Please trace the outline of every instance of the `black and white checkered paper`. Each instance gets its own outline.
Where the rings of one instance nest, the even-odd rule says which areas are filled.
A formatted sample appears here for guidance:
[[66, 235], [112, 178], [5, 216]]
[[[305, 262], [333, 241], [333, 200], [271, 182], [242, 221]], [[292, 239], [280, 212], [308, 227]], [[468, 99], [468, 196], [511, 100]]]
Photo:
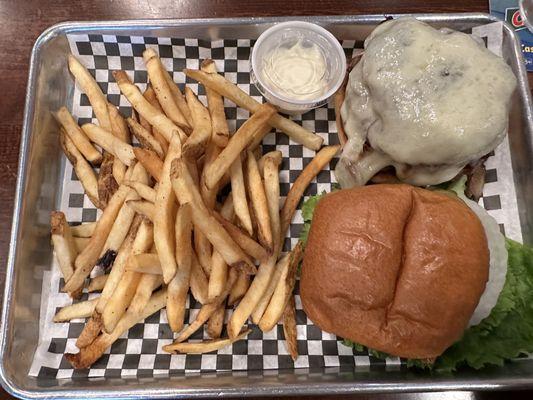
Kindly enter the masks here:
[[[59, 290], [63, 283], [56, 263], [44, 274], [41, 312], [40, 339], [30, 372], [32, 376], [54, 378], [145, 376], [221, 371], [337, 367], [399, 369], [401, 364], [401, 359], [380, 360], [365, 353], [358, 353], [343, 345], [335, 335], [323, 332], [308, 319], [302, 310], [300, 298], [296, 295], [298, 348], [300, 356], [294, 364], [286, 349], [281, 324], [268, 333], [262, 333], [256, 326], [246, 339], [213, 353], [201, 355], [170, 355], [162, 351], [162, 346], [172, 342], [172, 333], [167, 323], [164, 309], [126, 332], [89, 370], [74, 371], [63, 356], [65, 352], [77, 352], [75, 342], [84, 325], [85, 320], [74, 320], [69, 323], [53, 323], [52, 319], [58, 308], [70, 304], [71, 299]], [[212, 58], [220, 72], [260, 102], [264, 101], [255, 87], [250, 82], [248, 58], [254, 41], [246, 39], [204, 41], [195, 39], [138, 37], [106, 35], [70, 35], [69, 40], [71, 50], [95, 77], [111, 103], [119, 106], [122, 113], [127, 116], [131, 114], [131, 107], [119, 90], [111, 74], [112, 70], [125, 70], [142, 91], [146, 88], [147, 76], [142, 57], [145, 48], [153, 47], [182, 90], [185, 83], [199, 94], [199, 99], [205, 103], [205, 89], [183, 75], [182, 68], [198, 68], [202, 59]], [[508, 145], [505, 141], [487, 162], [487, 182], [482, 203], [504, 228], [508, 236], [520, 241], [521, 237]], [[291, 184], [316, 153], [290, 141], [287, 136], [279, 132], [273, 132], [264, 139], [263, 152], [279, 149], [283, 155], [280, 177], [282, 196], [286, 195]], [[75, 175], [71, 166], [67, 161], [63, 180], [61, 207], [70, 222], [77, 223], [95, 221], [99, 213], [87, 197]], [[334, 107], [329, 105], [295, 118], [297, 122], [324, 138], [326, 144], [337, 143]], [[96, 120], [87, 98], [76, 85], [70, 108], [80, 124]], [[329, 190], [334, 181], [334, 163], [323, 170], [307, 189], [305, 197]], [[231, 132], [236, 130], [249, 116], [248, 112], [225, 100], [225, 109]], [[303, 221], [299, 210], [292, 223], [286, 247], [296, 245]], [[187, 305], [186, 322], [194, 321], [200, 305], [190, 298]], [[360, 42], [344, 41], [343, 45], [349, 57], [354, 48], [363, 46]], [[190, 340], [208, 339], [207, 334], [200, 329]]]

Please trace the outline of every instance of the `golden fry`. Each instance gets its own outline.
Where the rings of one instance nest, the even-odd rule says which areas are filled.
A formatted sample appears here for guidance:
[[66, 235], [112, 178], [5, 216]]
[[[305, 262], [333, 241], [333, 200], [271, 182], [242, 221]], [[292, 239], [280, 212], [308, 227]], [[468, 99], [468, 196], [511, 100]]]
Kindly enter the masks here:
[[124, 184], [135, 190], [140, 197], [152, 203], [155, 203], [156, 193], [155, 189], [142, 182], [138, 181], [127, 180], [129, 181], [124, 181]]
[[254, 115], [243, 124], [231, 138], [226, 146], [222, 151], [215, 161], [208, 166], [204, 168], [203, 174], [205, 174], [204, 181], [207, 188], [213, 188], [220, 181], [223, 176], [230, 168], [233, 163], [241, 153], [248, 145], [257, 131], [267, 124], [269, 118], [275, 113], [275, 109], [268, 104], [263, 104]]
[[65, 130], [60, 130], [60, 144], [67, 158], [71, 163], [75, 172], [81, 183], [87, 195], [91, 201], [97, 208], [101, 208], [101, 207], [98, 197], [98, 184], [95, 172], [64, 131]]
[[163, 158], [165, 154], [161, 145], [149, 131], [145, 129], [142, 125], [138, 123], [131, 118], [127, 118], [127, 122], [133, 134], [138, 140], [142, 147], [155, 152], [159, 156], [157, 157]]
[[137, 159], [154, 179], [159, 182], [161, 178], [161, 175], [163, 167], [163, 163], [156, 153], [150, 150], [137, 147], [134, 147], [133, 150], [134, 154]]
[[176, 215], [175, 229], [176, 247], [176, 259], [178, 267], [176, 274], [168, 286], [167, 317], [170, 326], [173, 332], [178, 332], [183, 328], [187, 295], [190, 285], [190, 280], [192, 264], [192, 245], [191, 241], [192, 225], [192, 218], [190, 205], [184, 204], [180, 206]]
[[74, 76], [77, 82], [83, 91], [87, 96], [95, 114], [100, 126], [107, 131], [111, 131], [111, 124], [108, 109], [108, 103], [106, 98], [96, 81], [88, 71], [73, 55], [69, 55], [68, 62], [69, 69]]
[[232, 224], [232, 223], [221, 216], [217, 212], [213, 212], [212, 215], [219, 221], [229, 234], [236, 243], [243, 249], [245, 253], [249, 255], [253, 258], [259, 261], [265, 260], [269, 255], [266, 249], [259, 244], [238, 227]]
[[[185, 69], [184, 72], [187, 76], [200, 82], [205, 86], [211, 88], [224, 97], [229, 99], [239, 106], [255, 114], [261, 105], [234, 84], [229, 82], [222, 76], [216, 73], [207, 73], [203, 71]], [[313, 150], [317, 150], [321, 147], [323, 140], [320, 136], [316, 135], [294, 122], [276, 113], [269, 120], [270, 125], [284, 132], [293, 140]]]
[[208, 303], [208, 285], [209, 285], [207, 277], [204, 272], [195, 255], [193, 255], [192, 258], [191, 270], [190, 279], [190, 286], [191, 292], [194, 297], [199, 303], [204, 304]]
[[280, 218], [281, 222], [281, 241], [283, 241], [299, 202], [309, 184], [318, 174], [333, 158], [341, 147], [338, 145], [324, 147], [317, 153], [313, 159], [304, 169], [300, 174], [290, 189], [281, 212]]
[[260, 329], [264, 332], [271, 331], [281, 318], [288, 303], [291, 296], [293, 296], [293, 292], [296, 280], [296, 274], [298, 266], [303, 256], [303, 246], [301, 241], [296, 247], [295, 247], [291, 253], [290, 260], [287, 268], [281, 273], [276, 286], [269, 303], [262, 316], [259, 323]]
[[144, 216], [153, 222], [154, 221], [155, 209], [154, 203], [144, 200], [126, 200], [126, 204], [130, 209], [136, 213]]
[[116, 137], [109, 131], [107, 131], [96, 125], [88, 123], [81, 126], [85, 134], [95, 143], [102, 147], [102, 148], [121, 160], [125, 165], [130, 166], [135, 158], [132, 146]]
[[66, 107], [61, 107], [54, 115], [57, 120], [63, 127], [63, 128], [73, 143], [86, 160], [97, 165], [102, 161], [102, 154], [94, 147], [78, 125]]
[[177, 159], [173, 161], [171, 171], [171, 179], [174, 190], [180, 204], [191, 203], [193, 224], [199, 228], [225, 260], [228, 265], [245, 269], [251, 272], [255, 272], [255, 267], [250, 260], [238, 246], [215, 218], [208, 211], [203, 202], [200, 194], [192, 182], [192, 179], [183, 160]]
[[104, 209], [111, 198], [118, 188], [118, 184], [113, 175], [113, 168], [115, 157], [111, 154], [106, 152], [104, 155], [102, 163], [101, 162], [98, 178], [98, 196], [100, 205]]
[[[229, 130], [225, 114], [223, 100], [222, 96], [212, 89], [206, 86], [206, 94], [208, 105], [209, 113], [211, 117], [212, 127], [212, 141], [219, 147], [223, 148], [227, 145], [229, 138]], [[201, 63], [201, 70], [208, 73], [217, 73], [216, 65], [213, 60], [207, 59]]]
[[285, 309], [283, 316], [283, 328], [286, 346], [289, 353], [294, 362], [298, 357], [297, 334], [296, 318], [295, 301], [294, 296], [291, 296]]
[[97, 223], [95, 222], [87, 222], [89, 223], [84, 223], [79, 225], [71, 226], [70, 228], [71, 232], [74, 237], [80, 237], [89, 238], [92, 236]]
[[53, 322], [66, 322], [72, 320], [72, 319], [87, 318], [91, 316], [94, 310], [97, 300], [96, 298], [91, 300], [83, 301], [61, 308], [54, 317]]
[[90, 293], [95, 292], [102, 291], [109, 276], [109, 275], [105, 274], [104, 275], [100, 275], [95, 277], [91, 279], [88, 286], [87, 287], [87, 291]]
[[52, 241], [60, 269], [66, 282], [74, 274], [74, 263], [75, 259], [78, 254], [70, 228], [63, 212], [52, 211], [50, 220]]
[[153, 49], [147, 48], [143, 53], [143, 57], [151, 84], [159, 102], [166, 115], [178, 126], [186, 131], [190, 131], [191, 127], [183, 115], [175, 102], [167, 82], [166, 77], [168, 75], [157, 54]]
[[165, 159], [159, 184], [156, 195], [154, 222], [154, 234], [155, 244], [161, 263], [165, 283], [169, 283], [175, 275], [177, 268], [175, 253], [175, 243], [174, 220], [177, 208], [176, 197], [172, 188], [170, 176], [171, 163], [176, 157], [180, 157], [181, 153], [181, 145], [178, 137], [173, 137], [170, 142], [169, 149]]
[[237, 341], [245, 338], [251, 331], [249, 328], [233, 338], [219, 339], [197, 343], [192, 342], [184, 343], [174, 343], [170, 345], [163, 346], [163, 350], [175, 354], [200, 354], [207, 353], [221, 349], [232, 344]]
[[231, 185], [233, 196], [233, 201], [236, 215], [243, 227], [245, 228], [249, 235], [253, 235], [253, 229], [246, 193], [241, 157], [239, 155], [231, 165], [230, 169]]
[[113, 75], [121, 91], [139, 114], [143, 116], [146, 120], [162, 134], [169, 143], [173, 136], [179, 137], [181, 141], [185, 141], [186, 137], [185, 133], [166, 116], [150, 104], [143, 96], [139, 90], [129, 79], [127, 75], [124, 71], [114, 71]]
[[274, 251], [273, 234], [272, 230], [270, 214], [264, 187], [259, 172], [256, 160], [252, 152], [248, 151], [247, 160], [247, 174], [248, 194], [257, 220], [258, 228], [258, 237], [260, 244], [270, 252]]
[[200, 102], [194, 93], [190, 88], [186, 87], [185, 90], [185, 94], [189, 108], [190, 108], [193, 121], [193, 130], [191, 134], [187, 139], [183, 146], [183, 155], [187, 158], [196, 160], [200, 155], [204, 153], [207, 144], [211, 138], [211, 134], [212, 130], [210, 114], [206, 107]]

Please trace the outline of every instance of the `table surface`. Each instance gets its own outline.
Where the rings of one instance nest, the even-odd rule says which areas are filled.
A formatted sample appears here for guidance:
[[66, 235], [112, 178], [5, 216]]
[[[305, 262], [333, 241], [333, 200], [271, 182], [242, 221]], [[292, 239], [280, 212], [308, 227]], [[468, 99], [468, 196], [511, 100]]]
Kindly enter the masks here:
[[[488, 0], [476, 0], [449, 1], [443, 0], [384, 0], [378, 1], [362, 0], [259, 0], [255, 1], [239, 0], [128, 0], [0, 0], [0, 71], [2, 91], [0, 98], [0, 288], [3, 292], [17, 171], [19, 147], [30, 52], [35, 40], [44, 29], [56, 23], [69, 20], [109, 20], [151, 18], [183, 18], [324, 15], [460, 12], [488, 12]], [[411, 400], [436, 399], [490, 399], [503, 397], [503, 393], [488, 393], [454, 392], [456, 393], [387, 395], [379, 396], [342, 396], [337, 399], [359, 399], [374, 398]], [[513, 397], [530, 397], [532, 392], [504, 393]], [[10, 397], [0, 389], [0, 398]], [[531, 87], [533, 73], [529, 77]]]

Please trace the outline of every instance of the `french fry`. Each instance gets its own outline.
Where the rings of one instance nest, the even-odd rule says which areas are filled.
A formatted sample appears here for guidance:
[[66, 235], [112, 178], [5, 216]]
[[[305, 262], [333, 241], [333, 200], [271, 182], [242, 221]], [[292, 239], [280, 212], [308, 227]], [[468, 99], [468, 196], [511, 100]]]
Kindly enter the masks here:
[[169, 143], [173, 136], [178, 136], [183, 143], [186, 138], [186, 134], [166, 116], [150, 104], [143, 96], [137, 87], [132, 83], [130, 81], [127, 75], [124, 71], [114, 71], [113, 75], [121, 91], [139, 114], [143, 116], [147, 121], [163, 135]]
[[279, 205], [280, 203], [280, 195], [279, 172], [278, 168], [281, 159], [277, 157], [276, 152], [273, 152], [272, 156], [266, 157], [264, 163], [264, 167], [263, 171], [265, 195], [267, 200], [268, 210], [273, 238], [273, 250], [275, 254], [279, 254], [282, 246], [281, 238], [280, 213]]
[[[211, 244], [205, 235], [202, 234], [200, 230], [197, 227], [194, 231], [194, 245], [198, 259], [205, 273], [209, 276], [212, 268], [212, 248]], [[214, 208], [218, 191], [218, 185], [211, 189], [208, 189], [203, 182], [204, 177], [203, 174], [199, 186], [201, 195], [205, 205], [210, 211]], [[216, 158], [220, 152], [220, 148], [211, 140], [207, 148], [204, 159], [204, 167], [210, 165]], [[193, 172], [194, 168], [191, 169], [189, 163], [187, 163], [191, 176], [195, 179]]]
[[141, 145], [143, 147], [150, 150], [155, 152], [159, 158], [164, 158], [164, 152], [162, 147], [158, 140], [156, 140], [154, 136], [140, 124], [135, 121], [131, 118], [127, 118], [127, 122], [133, 134], [137, 139]]
[[71, 232], [74, 237], [80, 237], [89, 238], [92, 236], [97, 223], [95, 222], [87, 222], [89, 223], [85, 223], [77, 225], [70, 226], [70, 228]]
[[132, 271], [141, 273], [148, 274], [162, 275], [162, 271], [160, 261], [158, 255], [154, 253], [142, 253], [144, 254], [131, 255], [128, 260], [126, 264], [125, 271]]
[[187, 103], [190, 109], [193, 121], [193, 130], [191, 134], [187, 139], [183, 146], [183, 156], [189, 159], [195, 159], [204, 153], [207, 144], [211, 137], [212, 130], [210, 114], [208, 110], [198, 99], [194, 93], [190, 88], [186, 87], [185, 92]]
[[66, 107], [61, 107], [54, 115], [56, 119], [62, 126], [69, 138], [85, 159], [94, 164], [98, 165], [102, 160], [102, 155], [92, 144], [78, 125]]
[[259, 172], [256, 160], [252, 152], [248, 151], [247, 162], [247, 178], [248, 192], [255, 215], [257, 219], [258, 227], [258, 237], [260, 244], [270, 252], [274, 251], [273, 234], [272, 230], [270, 214], [264, 187]]
[[178, 126], [185, 130], [187, 132], [191, 130], [191, 127], [180, 110], [178, 106], [174, 101], [170, 88], [167, 83], [166, 77], [168, 74], [162, 64], [156, 52], [152, 48], [147, 48], [143, 53], [143, 57], [151, 84], [159, 102], [166, 115]]
[[215, 211], [212, 214], [222, 225], [235, 242], [243, 249], [245, 253], [249, 255], [254, 259], [261, 261], [265, 260], [269, 255], [265, 248], [259, 244], [238, 227], [234, 225]]
[[165, 283], [169, 283], [176, 273], [177, 267], [175, 256], [175, 233], [174, 220], [177, 208], [176, 199], [172, 186], [170, 176], [171, 163], [176, 157], [180, 157], [181, 153], [181, 145], [178, 137], [173, 137], [170, 143], [169, 149], [165, 159], [159, 184], [156, 195], [154, 222], [154, 232], [155, 246], [160, 259]]
[[[165, 154], [168, 149], [168, 142], [162, 134], [155, 128], [154, 128], [143, 118], [147, 125], [141, 124], [146, 130], [152, 134], [155, 139], [159, 142]], [[150, 104], [159, 112], [163, 112], [155, 93], [149, 84], [146, 90], [143, 95]]]
[[174, 354], [200, 354], [207, 353], [221, 349], [232, 344], [237, 341], [245, 338], [251, 331], [249, 328], [233, 338], [219, 339], [214, 340], [210, 341], [200, 342], [177, 343], [163, 346], [163, 350]]
[[89, 275], [99, 257], [116, 218], [127, 196], [131, 189], [122, 184], [112, 197], [97, 223], [89, 244], [78, 256], [75, 261], [75, 271], [71, 278], [66, 283], [63, 291], [70, 292], [77, 290], [83, 286], [84, 281]]
[[[130, 304], [137, 290], [137, 287], [141, 278], [142, 274], [131, 271], [125, 271], [108, 301], [102, 313], [102, 319], [105, 332], [110, 333], [112, 332]], [[138, 231], [132, 246], [131, 254], [134, 255], [143, 253], [149, 250], [154, 240], [154, 229], [151, 223], [145, 220], [141, 224]]]
[[[228, 266], [218, 251], [214, 250], [212, 254], [212, 263], [211, 261], [212, 268], [211, 273], [209, 276], [208, 300], [212, 301], [223, 292], [224, 288], [225, 288], [228, 276]], [[233, 207], [222, 207], [221, 212], [225, 213], [219, 216], [221, 220], [230, 219], [234, 216]], [[213, 321], [214, 327], [215, 329], [218, 325], [215, 320], [214, 323]], [[217, 216], [217, 212], [213, 210], [213, 215]]]
[[[204, 71], [185, 69], [183, 72], [189, 77], [198, 81], [207, 87], [211, 88], [222, 96], [229, 99], [239, 106], [246, 109], [252, 113], [256, 113], [261, 105], [255, 100], [235, 85], [227, 80], [222, 76], [216, 73], [207, 73]], [[312, 133], [296, 123], [276, 113], [270, 119], [269, 124], [274, 127], [286, 133], [292, 140], [313, 150], [318, 150], [321, 146], [324, 140], [319, 136]]]
[[86, 347], [93, 343], [100, 333], [102, 329], [101, 315], [93, 311], [93, 313], [88, 319], [82, 331], [76, 341], [76, 346], [81, 349]]
[[249, 235], [253, 235], [253, 229], [247, 199], [243, 173], [241, 156], [239, 155], [231, 165], [230, 170], [231, 184], [235, 213], [241, 224], [245, 228]]
[[232, 287], [230, 293], [228, 297], [228, 305], [233, 306], [243, 298], [247, 291], [250, 285], [250, 275], [240, 272], [235, 283]]
[[283, 314], [283, 327], [285, 342], [288, 352], [293, 360], [295, 362], [298, 356], [297, 335], [296, 319], [295, 300], [294, 296], [290, 296], [288, 303]]
[[196, 256], [193, 253], [192, 259], [190, 279], [190, 286], [191, 292], [194, 297], [199, 303], [204, 304], [208, 303], [208, 280]]
[[261, 176], [264, 177], [264, 169], [265, 161], [269, 159], [277, 166], [281, 165], [283, 159], [282, 152], [278, 150], [277, 150], [266, 153], [258, 160], [258, 168]]
[[298, 266], [303, 256], [303, 246], [301, 241], [298, 244], [291, 253], [290, 260], [287, 268], [282, 271], [276, 285], [270, 301], [261, 318], [259, 324], [260, 329], [264, 332], [270, 331], [277, 323], [281, 318], [291, 296], [293, 296], [293, 292], [296, 280], [296, 274]]
[[86, 123], [81, 127], [84, 132], [90, 139], [92, 141], [97, 144], [117, 158], [126, 165], [130, 166], [135, 159], [132, 146], [116, 137], [109, 131], [105, 130], [98, 126], [90, 123]]
[[222, 302], [207, 322], [207, 333], [211, 338], [216, 339], [220, 337], [222, 330], [224, 322], [225, 312], [226, 311], [225, 306], [225, 302]]
[[262, 316], [269, 303], [271, 298], [282, 275], [287, 271], [290, 264], [291, 258], [291, 253], [288, 253], [278, 261], [275, 267], [272, 272], [267, 286], [261, 297], [257, 303], [251, 315], [252, 322], [255, 324], [259, 324]]
[[137, 323], [142, 321], [158, 311], [165, 306], [167, 294], [165, 288], [153, 294], [141, 313], [128, 312], [122, 317], [111, 334], [104, 333], [96, 338], [90, 345], [81, 349], [79, 353], [75, 354], [65, 354], [66, 358], [75, 369], [81, 369], [88, 368], [97, 360], [102, 356], [106, 349], [112, 345], [121, 335]]
[[[114, 105], [108, 104], [108, 111], [110, 119], [111, 127], [111, 131], [113, 134], [115, 136], [125, 143], [131, 144], [131, 139], [128, 127], [124, 119], [117, 109]], [[113, 175], [115, 179], [118, 184], [122, 183], [126, 170], [126, 165], [117, 158], [115, 158], [113, 164]]]
[[254, 310], [267, 288], [276, 264], [276, 255], [271, 255], [267, 260], [261, 263], [253, 280], [252, 281], [248, 290], [235, 309], [230, 318], [227, 325], [227, 330], [230, 337], [234, 337], [237, 336], [245, 322]]
[[97, 208], [101, 208], [101, 207], [98, 197], [98, 187], [97, 178], [95, 172], [64, 131], [65, 130], [60, 130], [60, 144], [66, 157], [71, 163], [75, 172], [81, 183], [87, 195], [91, 201]]
[[150, 150], [137, 147], [134, 147], [133, 150], [134, 154], [137, 159], [145, 168], [148, 172], [155, 180], [159, 182], [161, 178], [161, 174], [163, 167], [163, 163], [156, 153]]
[[180, 333], [174, 343], [182, 342], [186, 340], [199, 329], [200, 329], [207, 320], [212, 316], [227, 297], [237, 278], [238, 272], [231, 268], [224, 292], [213, 301], [207, 304], [203, 304], [194, 321], [182, 331]]
[[101, 314], [106, 306], [108, 302], [120, 281], [124, 273], [127, 262], [133, 250], [133, 245], [136, 237], [141, 226], [146, 224], [142, 216], [138, 215], [135, 216], [127, 236], [121, 246], [117, 254], [103, 290], [95, 309], [95, 313]]
[[176, 247], [176, 259], [178, 267], [176, 274], [168, 286], [167, 318], [170, 326], [173, 332], [178, 332], [182, 329], [184, 320], [187, 295], [190, 285], [190, 279], [192, 264], [192, 245], [191, 241], [192, 223], [192, 218], [190, 205], [184, 204], [180, 206], [176, 215], [175, 229]]
[[167, 84], [170, 89], [173, 98], [178, 107], [190, 126], [193, 126], [193, 121], [191, 113], [183, 95], [180, 90], [178, 86], [174, 81], [169, 72], [165, 76]]
[[57, 211], [52, 211], [50, 219], [52, 241], [60, 269], [66, 282], [73, 274], [74, 272], [74, 262], [78, 252], [75, 245], [73, 237], [63, 212]]
[[[262, 142], [264, 137], [272, 131], [272, 126], [268, 125], [264, 125], [266, 126], [261, 127], [254, 135], [249, 145], [248, 144], [248, 149], [255, 153], [255, 152], [260, 151], [259, 145], [260, 146]], [[259, 157], [259, 153], [255, 156]]]
[[77, 254], [81, 253], [89, 243], [90, 242], [90, 238], [83, 238], [73, 237], [74, 248], [75, 248]]
[[111, 131], [117, 138], [126, 143], [131, 144], [131, 137], [129, 129], [125, 119], [120, 113], [117, 107], [111, 104], [108, 104], [108, 112], [110, 117], [111, 125]]
[[138, 181], [129, 180], [124, 182], [125, 185], [135, 190], [140, 197], [154, 204], [156, 196], [156, 191], [145, 183]]
[[338, 145], [333, 145], [322, 148], [300, 174], [290, 189], [282, 209], [280, 217], [281, 223], [281, 241], [282, 243], [293, 217], [297, 207], [307, 187], [310, 183], [318, 174], [333, 158], [341, 147]]
[[207, 301], [213, 301], [223, 290], [226, 284], [228, 273], [228, 268], [226, 263], [218, 251], [214, 250], [212, 254], [212, 267], [211, 272], [209, 276], [208, 286]]
[[247, 256], [238, 246], [215, 218], [208, 211], [203, 202], [200, 194], [192, 182], [192, 179], [183, 160], [177, 159], [172, 162], [171, 173], [171, 180], [174, 191], [181, 205], [182, 204], [190, 203], [192, 211], [192, 218], [194, 226], [199, 228], [225, 260], [228, 265], [239, 268], [243, 268], [249, 272], [255, 272], [255, 267]]
[[[111, 250], [117, 252], [125, 238], [126, 237], [136, 212], [128, 205], [128, 202], [138, 200], [139, 196], [133, 189], [129, 188], [129, 191], [126, 197], [125, 202], [122, 206], [113, 224], [113, 226], [108, 236], [101, 252], [100, 257], [104, 255], [106, 251]], [[135, 166], [132, 176], [132, 179], [147, 184], [149, 178], [147, 172], [141, 164]]]
[[64, 322], [72, 320], [72, 319], [87, 318], [91, 316], [94, 310], [97, 300], [96, 299], [89, 300], [80, 302], [61, 308], [56, 314], [53, 319], [54, 322]]
[[154, 222], [155, 208], [154, 203], [144, 200], [129, 200], [125, 202], [127, 206], [136, 213], [137, 213], [146, 217], [151, 221]]
[[137, 313], [141, 313], [144, 308], [148, 302], [154, 290], [155, 290], [163, 284], [163, 279], [162, 275], [142, 274], [141, 278], [139, 282], [134, 296], [132, 299], [128, 309], [129, 312]]
[[98, 178], [98, 195], [99, 201], [101, 205], [104, 209], [111, 198], [118, 188], [118, 184], [113, 175], [113, 168], [115, 157], [111, 154], [106, 152], [103, 157], [102, 164], [101, 162]]
[[105, 275], [100, 275], [95, 277], [91, 279], [88, 286], [87, 287], [87, 291], [90, 293], [99, 291], [103, 290], [104, 287], [107, 280], [109, 276], [108, 274], [103, 274]]
[[[223, 148], [227, 145], [229, 138], [229, 130], [225, 114], [223, 100], [222, 96], [212, 89], [207, 87], [206, 88], [206, 94], [209, 112], [211, 117], [212, 127], [212, 140], [217, 146]], [[207, 59], [201, 63], [201, 70], [208, 73], [217, 73], [216, 65], [213, 60]]]
[[267, 124], [269, 118], [275, 114], [275, 109], [268, 104], [264, 104], [243, 124], [231, 138], [226, 146], [222, 151], [215, 161], [208, 166], [204, 168], [203, 174], [205, 174], [204, 181], [207, 188], [213, 188], [230, 168], [233, 162], [239, 157], [241, 152], [247, 147], [256, 131], [260, 129]]
[[73, 55], [69, 55], [68, 60], [69, 71], [74, 75], [76, 81], [87, 96], [100, 125], [104, 129], [111, 132], [111, 124], [108, 109], [108, 103], [106, 98], [96, 81], [88, 71]]

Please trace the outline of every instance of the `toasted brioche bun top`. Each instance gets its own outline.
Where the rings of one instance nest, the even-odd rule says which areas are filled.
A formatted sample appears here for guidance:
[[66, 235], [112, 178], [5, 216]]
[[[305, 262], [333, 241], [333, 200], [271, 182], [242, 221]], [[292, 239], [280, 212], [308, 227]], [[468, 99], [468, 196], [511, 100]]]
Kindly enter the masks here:
[[488, 278], [489, 252], [484, 230], [478, 218], [462, 201], [440, 193], [401, 184], [387, 185], [383, 184], [338, 191], [325, 196], [316, 207], [304, 257], [300, 286], [303, 308], [311, 320], [322, 329], [376, 350], [402, 357], [418, 359], [433, 359], [461, 337], [485, 287]]

